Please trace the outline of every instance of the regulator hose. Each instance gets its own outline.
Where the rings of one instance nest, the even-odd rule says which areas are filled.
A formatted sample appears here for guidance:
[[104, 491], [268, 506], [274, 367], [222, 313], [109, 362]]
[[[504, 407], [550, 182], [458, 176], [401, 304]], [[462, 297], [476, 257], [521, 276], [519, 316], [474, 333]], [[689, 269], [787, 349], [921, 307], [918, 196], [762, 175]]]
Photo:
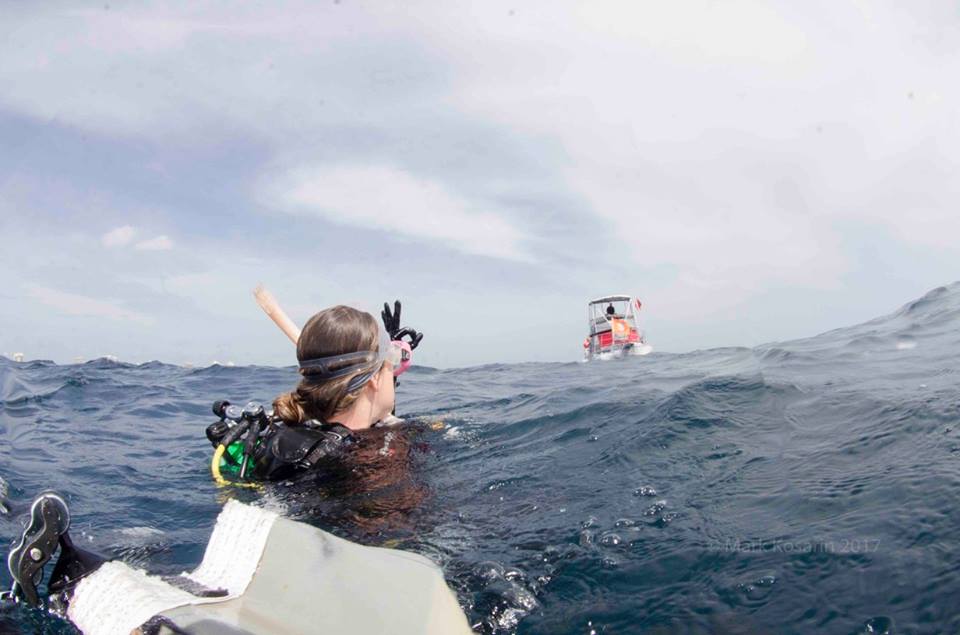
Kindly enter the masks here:
[[222, 440], [217, 446], [215, 450], [212, 458], [210, 467], [213, 480], [217, 485], [222, 487], [230, 485], [238, 487], [245, 487], [256, 488], [261, 486], [257, 483], [238, 482], [225, 479], [222, 475], [220, 469], [220, 462], [228, 447], [235, 442], [246, 432], [251, 428], [251, 421], [243, 421], [233, 428]]

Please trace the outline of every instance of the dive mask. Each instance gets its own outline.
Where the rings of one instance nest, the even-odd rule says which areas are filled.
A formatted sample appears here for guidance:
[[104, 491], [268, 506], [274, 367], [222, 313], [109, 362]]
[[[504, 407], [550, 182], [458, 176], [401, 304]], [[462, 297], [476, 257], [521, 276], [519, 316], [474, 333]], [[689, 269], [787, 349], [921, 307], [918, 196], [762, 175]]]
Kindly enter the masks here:
[[362, 351], [299, 361], [299, 371], [308, 380], [327, 381], [352, 374], [361, 369], [367, 369], [351, 381], [348, 391], [356, 390], [360, 387], [387, 362], [390, 362], [394, 378], [400, 375], [412, 365], [412, 350], [409, 344], [402, 340], [391, 340], [382, 326], [379, 330], [378, 347], [376, 351]]

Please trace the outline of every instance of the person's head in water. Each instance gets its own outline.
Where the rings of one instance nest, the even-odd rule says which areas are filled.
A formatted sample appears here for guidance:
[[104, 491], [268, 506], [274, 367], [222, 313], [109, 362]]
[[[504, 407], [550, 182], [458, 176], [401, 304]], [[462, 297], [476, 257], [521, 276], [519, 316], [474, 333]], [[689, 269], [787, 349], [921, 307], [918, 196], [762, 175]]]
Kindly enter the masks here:
[[293, 391], [280, 396], [273, 402], [275, 413], [288, 424], [302, 423], [311, 419], [331, 423], [340, 423], [351, 429], [367, 428], [389, 415], [394, 407], [395, 392], [392, 363], [383, 358], [381, 347], [388, 346], [389, 340], [383, 343], [378, 322], [368, 313], [349, 307], [340, 305], [323, 310], [308, 320], [301, 333], [297, 345], [297, 356], [303, 378]]

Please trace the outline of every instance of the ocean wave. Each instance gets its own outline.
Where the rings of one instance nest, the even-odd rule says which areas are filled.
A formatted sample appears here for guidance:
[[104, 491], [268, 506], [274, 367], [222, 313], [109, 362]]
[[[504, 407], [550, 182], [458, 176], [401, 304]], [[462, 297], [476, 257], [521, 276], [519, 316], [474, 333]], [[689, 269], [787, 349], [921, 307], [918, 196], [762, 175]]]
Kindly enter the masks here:
[[[960, 387], [955, 360], [960, 354], [960, 284], [935, 290], [887, 316], [801, 340], [624, 359], [601, 364], [497, 364], [461, 369], [416, 368], [403, 376], [398, 391], [398, 411], [437, 425], [409, 426], [410, 471], [402, 482], [378, 488], [330, 492], [288, 484], [233, 492], [216, 488], [206, 472], [211, 448], [203, 434], [214, 399], [269, 401], [297, 383], [295, 368], [213, 366], [191, 369], [155, 362], [133, 365], [103, 360], [77, 365], [0, 360], [0, 480], [8, 483], [11, 500], [52, 487], [66, 491], [74, 509], [74, 524], [85, 545], [167, 573], [196, 566], [219, 506], [230, 496], [275, 508], [349, 538], [418, 551], [439, 561], [476, 629], [481, 633], [692, 632], [947, 632], [957, 631], [954, 591], [960, 587], [960, 552], [953, 537], [960, 522]], [[7, 544], [19, 529], [13, 521], [0, 524]]]

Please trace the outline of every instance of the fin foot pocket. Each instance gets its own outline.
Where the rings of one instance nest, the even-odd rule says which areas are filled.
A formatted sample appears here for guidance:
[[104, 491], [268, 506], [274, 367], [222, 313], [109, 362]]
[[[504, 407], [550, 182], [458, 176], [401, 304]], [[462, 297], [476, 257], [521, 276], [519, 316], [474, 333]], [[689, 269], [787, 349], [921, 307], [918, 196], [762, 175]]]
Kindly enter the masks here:
[[8, 555], [7, 565], [14, 582], [11, 595], [23, 598], [30, 605], [37, 606], [40, 602], [37, 588], [42, 580], [44, 567], [57, 550], [60, 539], [69, 529], [70, 521], [69, 510], [63, 498], [54, 492], [45, 492], [36, 498], [31, 506], [29, 521], [18, 543]]

